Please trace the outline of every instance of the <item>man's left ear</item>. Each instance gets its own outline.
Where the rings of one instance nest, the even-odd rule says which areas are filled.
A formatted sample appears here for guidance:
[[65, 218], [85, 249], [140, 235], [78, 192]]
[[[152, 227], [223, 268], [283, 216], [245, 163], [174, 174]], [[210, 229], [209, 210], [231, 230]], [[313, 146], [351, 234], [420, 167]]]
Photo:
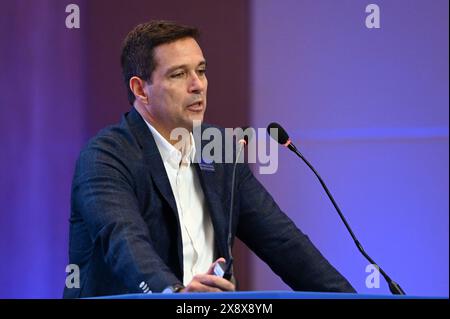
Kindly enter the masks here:
[[138, 100], [144, 104], [149, 104], [149, 99], [147, 94], [144, 88], [145, 88], [146, 82], [140, 78], [136, 76], [134, 76], [130, 78], [129, 83], [130, 88], [134, 94], [137, 101]]

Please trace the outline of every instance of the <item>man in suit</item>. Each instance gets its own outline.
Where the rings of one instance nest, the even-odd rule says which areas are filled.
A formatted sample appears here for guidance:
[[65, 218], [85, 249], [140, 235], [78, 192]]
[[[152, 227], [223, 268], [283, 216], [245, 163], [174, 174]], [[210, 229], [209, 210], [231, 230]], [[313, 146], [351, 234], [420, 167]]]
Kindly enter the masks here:
[[[215, 162], [206, 166], [194, 160], [201, 153], [202, 145], [196, 144], [192, 135], [193, 124], [201, 122], [206, 108], [207, 89], [206, 62], [197, 41], [198, 31], [194, 28], [163, 21], [153, 21], [138, 26], [127, 35], [120, 60], [132, 110], [123, 116], [120, 124], [106, 128], [97, 134], [82, 151], [77, 162], [72, 188], [69, 255], [70, 263], [80, 266], [80, 288], [65, 288], [64, 297], [68, 298], [129, 293], [170, 292], [232, 291], [236, 289], [232, 282], [213, 274], [214, 265], [230, 258], [227, 246], [228, 220], [233, 165]], [[245, 164], [239, 164], [236, 170], [235, 197], [233, 211], [232, 235], [238, 237], [263, 260], [294, 290], [355, 292], [347, 280], [334, 269], [308, 239], [281, 210]], [[180, 140], [171, 140], [171, 132], [179, 127], [188, 133]], [[209, 127], [202, 124], [201, 131]]]

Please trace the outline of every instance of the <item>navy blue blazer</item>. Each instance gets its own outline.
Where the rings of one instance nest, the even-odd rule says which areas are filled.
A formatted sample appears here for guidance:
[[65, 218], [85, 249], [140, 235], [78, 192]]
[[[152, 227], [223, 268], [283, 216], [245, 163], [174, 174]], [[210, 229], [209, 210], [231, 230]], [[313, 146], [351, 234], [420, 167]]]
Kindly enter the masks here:
[[[80, 271], [79, 288], [64, 288], [64, 298], [70, 298], [131, 293], [142, 293], [147, 286], [154, 292], [159, 292], [168, 286], [182, 282], [183, 272], [182, 239], [176, 204], [163, 162], [151, 132], [138, 112], [134, 108], [122, 117], [120, 124], [103, 129], [87, 145], [81, 152], [76, 166], [72, 187], [69, 250], [69, 263], [78, 265]], [[315, 291], [355, 292], [352, 286], [321, 254], [310, 241], [280, 209], [270, 195], [253, 175], [247, 164], [239, 164], [236, 173], [236, 187], [234, 208], [233, 239], [236, 235], [294, 290]], [[202, 186], [210, 213], [215, 234], [215, 243], [218, 256], [228, 257], [227, 244], [228, 217], [230, 197], [232, 164], [213, 163], [210, 167], [194, 164]]]

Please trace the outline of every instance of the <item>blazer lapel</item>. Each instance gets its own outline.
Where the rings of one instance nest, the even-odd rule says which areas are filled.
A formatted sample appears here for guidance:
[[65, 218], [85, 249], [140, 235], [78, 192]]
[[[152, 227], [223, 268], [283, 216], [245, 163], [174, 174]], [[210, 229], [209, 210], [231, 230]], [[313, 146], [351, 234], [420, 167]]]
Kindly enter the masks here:
[[170, 183], [161, 157], [152, 133], [151, 132], [145, 122], [137, 111], [133, 108], [129, 114], [129, 123], [142, 148], [144, 156], [144, 162], [151, 174], [153, 180], [164, 198], [168, 203], [178, 218], [177, 207]]
[[173, 214], [174, 214], [177, 221], [177, 230], [178, 228], [177, 240], [178, 256], [181, 273], [183, 273], [183, 253], [180, 222], [178, 214], [177, 207], [173, 193], [162, 159], [155, 141], [153, 135], [139, 113], [134, 108], [128, 113], [127, 120], [133, 133], [137, 138], [143, 152], [144, 158], [144, 164], [147, 168], [156, 187], [162, 196], [169, 205]]
[[223, 204], [223, 200], [217, 185], [221, 185], [224, 181], [220, 180], [219, 165], [209, 160], [202, 157], [202, 152], [204, 145], [207, 141], [201, 140], [201, 147], [196, 147], [197, 150], [195, 167], [204, 193], [206, 202], [209, 210], [214, 229], [216, 243], [218, 250], [219, 256], [224, 256], [227, 260], [229, 257], [227, 245], [228, 229], [228, 213], [223, 209], [228, 206]]

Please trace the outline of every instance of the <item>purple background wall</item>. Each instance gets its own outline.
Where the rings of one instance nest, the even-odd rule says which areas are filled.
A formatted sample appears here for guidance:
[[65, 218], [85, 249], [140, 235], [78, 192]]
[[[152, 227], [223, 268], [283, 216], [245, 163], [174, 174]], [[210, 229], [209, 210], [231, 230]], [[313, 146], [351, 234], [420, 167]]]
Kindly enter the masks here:
[[[208, 120], [228, 127], [250, 122], [255, 126], [264, 127], [273, 119], [281, 122], [321, 173], [366, 249], [408, 293], [422, 295], [448, 295], [448, 1], [375, 1], [381, 7], [381, 30], [369, 30], [364, 27], [365, 1], [201, 1], [102, 1], [17, 0], [1, 2], [0, 23], [0, 141], [3, 151], [0, 157], [0, 298], [60, 298], [64, 281], [67, 250], [70, 185], [75, 160], [82, 145], [101, 127], [115, 122], [128, 107], [118, 64], [120, 44], [127, 31], [136, 24], [154, 18], [172, 19], [199, 26], [204, 34], [202, 43], [209, 65], [208, 77], [210, 82]], [[359, 291], [372, 293], [387, 293], [386, 287], [369, 290], [364, 287], [366, 263], [358, 253], [312, 174], [288, 152], [280, 149], [280, 167], [276, 175], [257, 176], [272, 193], [280, 205], [311, 238], [334, 265], [344, 273]], [[242, 289], [285, 289], [284, 285], [255, 257], [239, 245], [237, 251]], [[65, 28], [65, 5], [77, 3], [81, 10], [81, 29], [72, 31]]]
[[[208, 60], [209, 80], [207, 121], [225, 126], [249, 122], [249, 106], [248, 79], [249, 51], [248, 1], [233, 0], [216, 3], [207, 0], [197, 1], [196, 5], [184, 0], [157, 1], [139, 0], [128, 1], [110, 0], [85, 1], [81, 0], [20, 0], [0, 2], [0, 104], [2, 112], [0, 119], [0, 144], [5, 149], [0, 156], [2, 171], [0, 181], [0, 298], [58, 298], [62, 296], [68, 260], [68, 220], [70, 212], [70, 186], [75, 162], [81, 148], [100, 128], [119, 121], [121, 115], [129, 109], [119, 64], [120, 48], [124, 37], [135, 25], [153, 19], [167, 19], [198, 26], [202, 33], [202, 47]], [[80, 29], [65, 28], [66, 7], [71, 2], [80, 6]], [[249, 287], [247, 254], [239, 244], [234, 252], [241, 264], [238, 268], [243, 288]]]
[[67, 257], [67, 226], [70, 196], [70, 185], [75, 160], [82, 145], [84, 132], [84, 103], [86, 98], [83, 78], [85, 74], [83, 53], [84, 45], [82, 32], [71, 32], [64, 27], [65, 15], [65, 3], [56, 1], [2, 1], [0, 17], [0, 104], [1, 108], [0, 125], [0, 143], [2, 150], [0, 157], [1, 176], [0, 181], [0, 297], [7, 298], [34, 297], [61, 297]]

